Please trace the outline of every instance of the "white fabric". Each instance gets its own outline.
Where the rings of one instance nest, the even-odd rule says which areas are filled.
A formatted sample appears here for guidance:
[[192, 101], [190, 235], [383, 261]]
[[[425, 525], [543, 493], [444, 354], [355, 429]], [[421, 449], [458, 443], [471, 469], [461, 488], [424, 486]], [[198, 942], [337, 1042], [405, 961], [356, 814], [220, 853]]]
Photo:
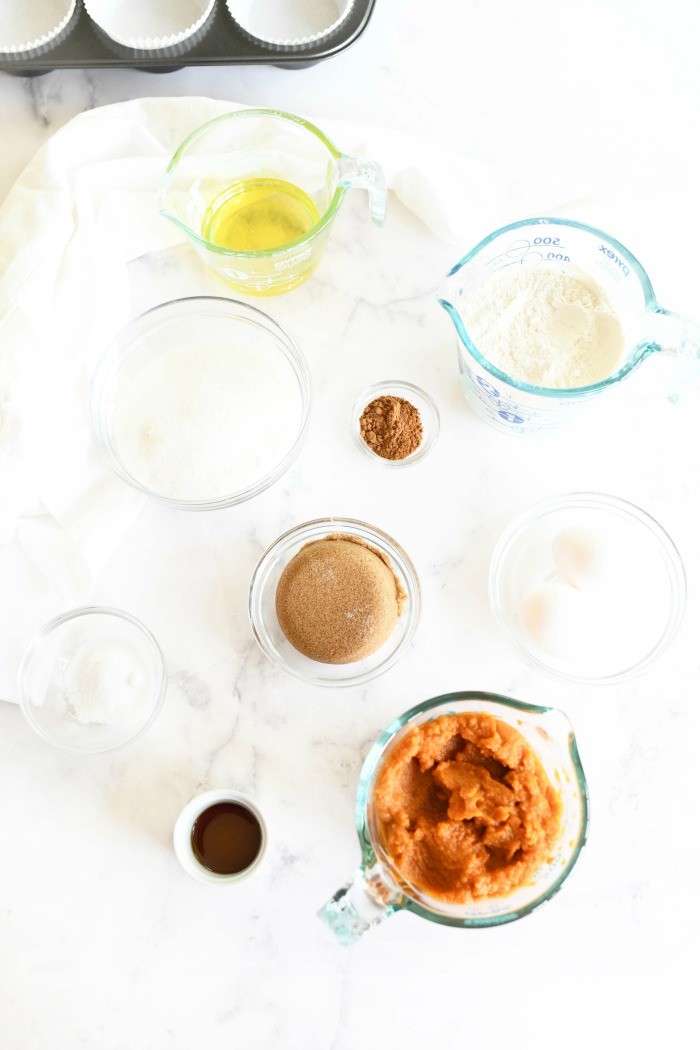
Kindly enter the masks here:
[[[87, 599], [92, 583], [111, 557], [142, 505], [142, 498], [109, 472], [92, 443], [87, 408], [90, 375], [107, 344], [132, 315], [128, 262], [183, 241], [182, 234], [156, 211], [156, 192], [167, 161], [188, 133], [211, 118], [240, 107], [209, 99], [155, 98], [124, 103], [81, 114], [51, 138], [23, 172], [0, 210], [0, 663], [0, 698], [14, 699], [18, 655], [44, 621], [59, 610]], [[560, 205], [553, 188], [523, 180], [400, 134], [372, 127], [322, 121], [323, 128], [347, 153], [365, 153], [382, 163], [394, 195], [439, 235], [456, 240], [455, 261], [489, 229]]]

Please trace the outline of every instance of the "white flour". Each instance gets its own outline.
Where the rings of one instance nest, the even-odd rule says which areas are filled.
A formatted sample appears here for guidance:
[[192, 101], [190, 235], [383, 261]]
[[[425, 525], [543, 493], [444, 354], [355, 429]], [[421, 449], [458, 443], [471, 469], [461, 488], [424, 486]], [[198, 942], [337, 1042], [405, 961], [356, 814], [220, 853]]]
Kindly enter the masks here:
[[292, 369], [278, 352], [258, 343], [254, 345], [222, 346], [190, 345], [173, 349], [146, 366], [117, 393], [113, 427], [115, 446], [124, 467], [136, 480], [161, 495], [184, 500], [218, 499], [255, 483], [272, 470], [293, 446], [301, 422], [301, 395]]
[[610, 376], [620, 366], [624, 343], [621, 323], [603, 290], [587, 275], [572, 276], [544, 267], [511, 267], [495, 277], [466, 300], [462, 314], [467, 331], [474, 344], [485, 358], [508, 376], [535, 385], [553, 388], [570, 388], [589, 385]]

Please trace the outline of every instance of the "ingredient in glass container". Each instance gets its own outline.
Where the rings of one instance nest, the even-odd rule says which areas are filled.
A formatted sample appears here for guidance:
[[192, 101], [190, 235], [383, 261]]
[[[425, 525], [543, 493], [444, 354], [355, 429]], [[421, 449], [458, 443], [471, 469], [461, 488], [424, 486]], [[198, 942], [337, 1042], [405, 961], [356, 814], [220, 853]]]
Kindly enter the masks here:
[[293, 647], [310, 659], [329, 664], [346, 664], [362, 660], [377, 651], [391, 635], [401, 615], [406, 596], [385, 555], [379, 550], [352, 535], [334, 534], [304, 546], [290, 561], [281, 575], [276, 591], [276, 610], [280, 628]]
[[413, 727], [388, 754], [379, 771], [373, 797], [380, 834], [392, 862], [410, 886], [438, 900], [459, 903], [505, 896], [532, 880], [540, 867], [549, 861], [560, 836], [562, 804], [533, 748], [515, 728], [483, 712], [445, 715]]
[[[662, 634], [667, 611], [663, 597], [669, 591], [663, 562], [651, 541], [638, 526], [613, 519], [601, 526], [573, 525], [557, 531], [539, 563], [542, 576], [526, 585], [518, 614], [528, 642], [558, 667], [573, 674], [600, 676], [633, 666]], [[546, 576], [548, 563], [552, 570]]]
[[262, 840], [262, 830], [258, 819], [248, 807], [234, 801], [224, 801], [210, 806], [199, 815], [192, 828], [191, 843], [195, 856], [204, 867], [215, 874], [230, 875], [245, 871], [255, 860], [260, 851]]
[[302, 410], [301, 394], [294, 373], [279, 351], [259, 342], [249, 346], [245, 342], [227, 345], [184, 345], [157, 357], [121, 385], [116, 398], [113, 426], [114, 445], [124, 469], [140, 484], [159, 495], [180, 500], [208, 500], [226, 497], [259, 482], [281, 462], [297, 440]]
[[81, 724], [113, 724], [130, 717], [140, 708], [145, 708], [149, 700], [150, 683], [137, 655], [129, 644], [119, 640], [103, 640], [85, 642], [68, 660], [63, 670], [59, 690], [71, 717]]
[[360, 433], [364, 441], [375, 454], [385, 459], [394, 461], [406, 459], [420, 446], [423, 436], [423, 428], [419, 411], [416, 407], [404, 398], [388, 395], [378, 397], [365, 407], [360, 420]]
[[272, 178], [253, 178], [241, 180], [229, 187], [209, 205], [202, 221], [202, 236], [212, 243], [233, 251], [266, 251], [280, 248], [306, 235], [317, 222], [319, 215], [313, 200], [299, 187], [286, 181]]
[[466, 298], [462, 313], [470, 339], [484, 357], [508, 377], [542, 387], [567, 389], [590, 385], [609, 377], [620, 366], [624, 345], [621, 323], [605, 293], [591, 277], [581, 273], [576, 276], [562, 273], [547, 267], [525, 266], [508, 268]]

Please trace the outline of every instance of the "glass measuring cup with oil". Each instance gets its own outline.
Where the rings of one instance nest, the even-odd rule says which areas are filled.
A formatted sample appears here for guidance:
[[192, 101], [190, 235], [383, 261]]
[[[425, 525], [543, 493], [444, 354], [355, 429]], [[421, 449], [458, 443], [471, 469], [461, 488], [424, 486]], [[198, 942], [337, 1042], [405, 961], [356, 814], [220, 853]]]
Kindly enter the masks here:
[[290, 290], [308, 278], [321, 259], [333, 220], [349, 188], [363, 188], [368, 191], [372, 218], [377, 226], [384, 223], [387, 192], [382, 171], [375, 162], [343, 155], [321, 131], [300, 117], [273, 110], [254, 109], [237, 111], [212, 120], [192, 133], [182, 144], [168, 165], [159, 193], [159, 210], [186, 234], [206, 264], [237, 289], [253, 295], [275, 295]]

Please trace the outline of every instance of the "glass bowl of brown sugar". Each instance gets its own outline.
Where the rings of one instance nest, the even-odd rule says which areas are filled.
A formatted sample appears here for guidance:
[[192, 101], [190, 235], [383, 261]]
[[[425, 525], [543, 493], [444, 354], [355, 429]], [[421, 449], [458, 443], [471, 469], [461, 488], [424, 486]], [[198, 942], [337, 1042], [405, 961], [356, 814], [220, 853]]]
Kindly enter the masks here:
[[[303, 523], [283, 534], [263, 554], [253, 574], [249, 594], [249, 619], [256, 640], [269, 660], [287, 673], [311, 684], [330, 687], [352, 686], [367, 682], [392, 667], [410, 645], [420, 617], [421, 593], [417, 573], [408, 555], [390, 536], [374, 526], [351, 518], [329, 517]], [[386, 604], [384, 587], [390, 590]]]
[[424, 458], [432, 447], [438, 435], [440, 423], [437, 405], [429, 394], [413, 384], [398, 380], [388, 380], [373, 385], [362, 391], [353, 404], [350, 423], [354, 441], [359, 448], [376, 462], [395, 468], [411, 465]]

